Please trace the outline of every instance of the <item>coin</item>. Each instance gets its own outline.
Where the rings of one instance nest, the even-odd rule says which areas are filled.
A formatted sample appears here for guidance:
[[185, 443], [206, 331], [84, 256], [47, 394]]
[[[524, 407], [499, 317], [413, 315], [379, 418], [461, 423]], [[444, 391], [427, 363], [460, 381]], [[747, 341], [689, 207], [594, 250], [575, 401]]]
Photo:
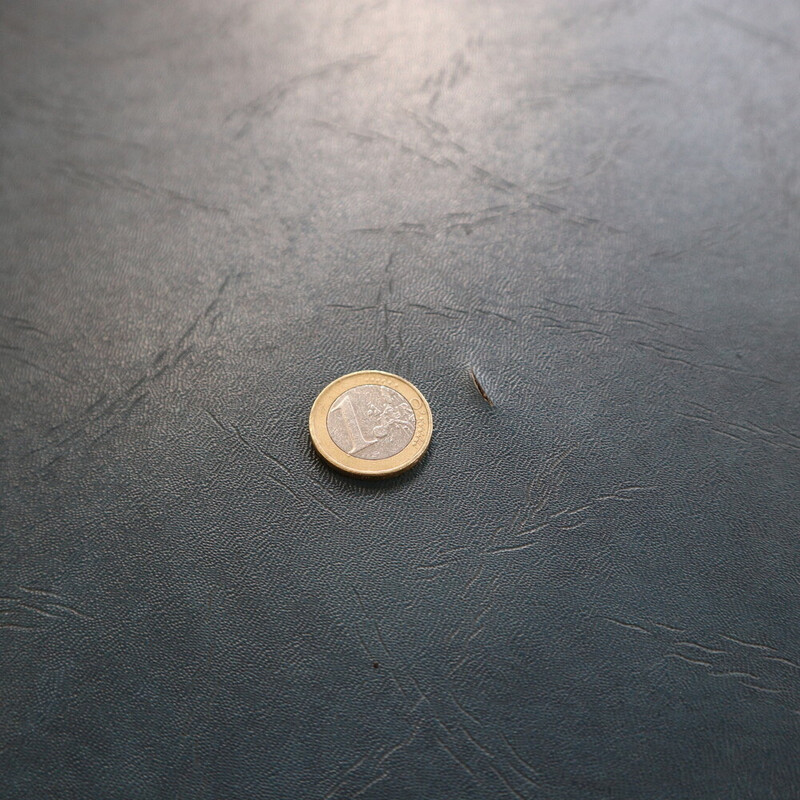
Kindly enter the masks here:
[[429, 405], [419, 390], [405, 379], [387, 372], [369, 370], [351, 373], [338, 378], [325, 387], [315, 400], [310, 413], [309, 425], [312, 442], [321, 456], [333, 466], [348, 473], [364, 477], [387, 477], [406, 470], [418, 462], [428, 448], [432, 433], [432, 417]]

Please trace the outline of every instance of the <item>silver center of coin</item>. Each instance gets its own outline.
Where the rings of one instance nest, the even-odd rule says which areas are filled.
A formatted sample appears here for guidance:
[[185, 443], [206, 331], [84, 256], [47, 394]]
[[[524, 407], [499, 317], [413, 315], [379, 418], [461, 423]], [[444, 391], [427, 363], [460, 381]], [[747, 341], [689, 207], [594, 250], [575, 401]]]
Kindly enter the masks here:
[[335, 444], [346, 453], [364, 459], [374, 460], [388, 458], [402, 451], [412, 439], [416, 426], [416, 417], [410, 405], [400, 393], [386, 386], [369, 384], [351, 388], [340, 395], [330, 407], [326, 421], [328, 432]]

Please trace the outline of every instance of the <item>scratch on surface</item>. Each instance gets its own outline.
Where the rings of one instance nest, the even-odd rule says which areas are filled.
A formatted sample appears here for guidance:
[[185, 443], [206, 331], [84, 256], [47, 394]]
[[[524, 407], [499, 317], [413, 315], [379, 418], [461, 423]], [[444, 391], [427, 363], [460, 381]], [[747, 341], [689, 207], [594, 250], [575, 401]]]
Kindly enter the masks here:
[[467, 639], [467, 643], [471, 642], [483, 633], [485, 629], [484, 627], [480, 627], [471, 634]]
[[[54, 593], [39, 589], [29, 588], [31, 587], [20, 586], [21, 590], [26, 592], [32, 594], [48, 597], [56, 600], [63, 601], [63, 598], [59, 595]], [[5, 599], [13, 599], [11, 598], [2, 598]]]
[[[156, 381], [168, 371], [176, 368], [193, 349], [201, 331], [199, 324], [203, 317], [202, 312], [194, 316], [175, 341], [159, 350], [136, 380], [115, 395], [110, 395], [106, 392], [100, 392], [90, 405], [70, 420], [51, 427], [49, 441], [41, 447], [31, 451], [28, 455], [47, 450], [52, 455], [39, 468], [45, 468], [61, 459], [71, 451], [65, 445], [80, 439], [92, 446], [118, 429], [145, 400]], [[223, 295], [234, 280], [240, 278], [242, 273], [225, 275], [213, 293], [217, 300]], [[207, 332], [206, 325], [202, 330]]]
[[693, 415], [686, 414], [679, 411], [675, 411], [677, 415], [689, 420], [703, 422], [710, 422], [710, 420], [706, 418]]
[[[366, 622], [371, 624], [378, 642], [390, 666], [388, 672], [390, 680], [404, 698], [408, 699], [408, 693], [395, 675], [397, 660], [387, 646], [377, 621], [369, 612], [359, 591], [353, 586], [353, 591]], [[409, 672], [408, 676], [421, 696], [417, 704], [428, 700], [415, 678]], [[356, 630], [359, 639], [367, 657], [372, 661], [372, 655], [365, 644], [360, 632]]]
[[514, 747], [505, 735], [501, 733], [501, 737], [509, 749], [520, 763], [526, 767], [536, 778], [538, 780], [540, 777], [539, 771], [534, 768], [528, 761], [524, 759]]
[[[236, 436], [246, 447], [267, 460], [271, 461], [260, 447], [252, 443], [243, 435], [238, 427], [232, 424], [232, 428]], [[300, 495], [296, 492], [282, 480], [273, 475], [267, 475], [268, 478], [279, 485], [283, 488], [296, 499], [301, 500]], [[312, 496], [313, 501], [338, 518], [338, 515], [330, 509], [323, 503], [316, 498]]]
[[[590, 218], [553, 203], [535, 192], [530, 191], [474, 162], [464, 147], [450, 137], [446, 127], [428, 118], [429, 125], [417, 114], [406, 111], [406, 116], [413, 120], [416, 126], [413, 132], [417, 137], [421, 129], [427, 141], [427, 147], [414, 146], [405, 138], [369, 129], [354, 131], [340, 124], [325, 120], [312, 120], [313, 124], [367, 146], [388, 145], [400, 154], [416, 159], [419, 163], [437, 171], [446, 168], [458, 173], [465, 179], [502, 193], [512, 202], [501, 204], [496, 203], [486, 209], [466, 212], [448, 213], [442, 217], [426, 219], [411, 230], [395, 225], [361, 227], [355, 230], [362, 233], [400, 234], [412, 232], [429, 237], [444, 235], [459, 231], [469, 234], [481, 226], [508, 221], [542, 211], [559, 216], [566, 223], [574, 223], [618, 235], [621, 230], [598, 219]], [[432, 97], [438, 99], [438, 88]], [[453, 221], [461, 213], [462, 219]]]
[[[609, 493], [592, 498], [580, 506], [572, 509], [566, 509], [548, 514], [541, 522], [534, 526], [517, 532], [515, 536], [530, 536], [552, 526], [556, 531], [567, 532], [581, 528], [595, 520], [592, 518], [575, 521], [570, 520], [565, 525], [556, 521], [566, 516], [573, 517], [590, 509], [599, 504], [616, 501], [621, 502], [630, 502], [634, 499], [629, 493], [653, 491], [659, 488], [654, 486], [622, 486]], [[534, 517], [540, 513], [550, 501], [553, 489], [549, 487], [543, 494], [538, 505], [529, 516]], [[533, 541], [517, 546], [507, 546], [493, 549], [487, 552], [498, 553], [512, 552], [532, 546], [537, 543]], [[518, 516], [515, 525], [520, 521]]]
[[470, 654], [468, 653], [461, 658], [448, 672], [448, 677], [452, 677], [470, 658]]
[[776, 425], [777, 430], [782, 432], [792, 438], [800, 442], [800, 435], [792, 432], [786, 429]]
[[777, 45], [784, 50], [794, 55], [800, 54], [800, 49], [796, 44], [774, 32], [767, 30], [720, 10], [701, 4], [697, 4], [700, 11], [707, 16], [714, 18], [732, 28], [771, 44]]
[[674, 632], [681, 633], [685, 633], [685, 629], [678, 628], [665, 623], [654, 622], [653, 624], [660, 628]]
[[682, 646], [694, 648], [698, 649], [706, 653], [715, 655], [720, 654], [727, 654], [727, 651], [716, 649], [711, 648], [694, 642], [682, 641], [675, 642], [676, 646]]
[[495, 755], [473, 735], [469, 729], [463, 725], [459, 725], [460, 728], [476, 748], [486, 756], [489, 760], [495, 760]]
[[451, 693], [450, 697], [453, 702], [460, 711], [467, 717], [477, 724], [477, 725], [482, 726], [479, 720], [464, 707], [452, 693]]
[[506, 777], [499, 771], [495, 765], [490, 762], [487, 765], [492, 772], [494, 772], [511, 793], [520, 800], [528, 800], [523, 794], [513, 787]]
[[358, 791], [352, 794], [352, 798], [355, 798], [363, 794], [378, 783], [384, 780], [388, 777], [388, 773], [384, 773], [379, 776], [371, 781]]
[[363, 638], [360, 631], [356, 628], [355, 632], [364, 652], [368, 659], [368, 660], [372, 661], [373, 657]]
[[[21, 590], [27, 593], [43, 597], [51, 598], [50, 600], [42, 602], [45, 606], [59, 609], [82, 619], [94, 621], [94, 617], [78, 610], [71, 606], [65, 603], [64, 598], [54, 593], [43, 590], [30, 588], [31, 587], [20, 586]], [[61, 601], [56, 603], [54, 600]]]
[[442, 67], [428, 75], [420, 87], [419, 91], [427, 94], [427, 106], [429, 110], [433, 109], [444, 92], [452, 91], [469, 73], [472, 67], [466, 57], [466, 53], [474, 44], [475, 40], [469, 39], [466, 47], [457, 51], [450, 56]]
[[47, 338], [51, 336], [48, 332], [32, 323], [31, 321], [25, 318], [21, 317], [0, 314], [0, 320], [10, 323], [14, 327], [23, 331], [36, 333]]
[[[391, 657], [391, 654], [386, 645], [376, 620], [369, 613], [361, 595], [355, 587], [353, 587], [353, 591], [357, 599], [362, 612], [366, 618], [372, 623], [377, 637], [384, 652], [387, 656]], [[420, 694], [423, 694], [420, 689]]]
[[414, 729], [408, 737], [391, 748], [379, 759], [378, 764], [382, 764], [397, 752], [409, 745], [416, 738], [419, 733], [419, 729]]
[[104, 173], [96, 170], [90, 170], [81, 168], [69, 163], [57, 163], [52, 170], [86, 187], [101, 187], [107, 189], [126, 191], [146, 198], [150, 200], [173, 201], [184, 204], [201, 211], [218, 213], [227, 216], [231, 212], [226, 208], [212, 205], [173, 189], [148, 184], [123, 174]]
[[[0, 614], [23, 615], [27, 612], [36, 616], [54, 620], [63, 620], [64, 616], [56, 612], [60, 611], [83, 620], [94, 621], [94, 617], [78, 610], [66, 604], [60, 596], [43, 590], [36, 590], [25, 587], [20, 587], [21, 591], [39, 598], [39, 605], [34, 604], [33, 599], [13, 597], [2, 597], [0, 600], [12, 603], [11, 607], [0, 609]], [[16, 622], [11, 625], [24, 629], [30, 627], [34, 630], [40, 626], [32, 626], [20, 625]], [[58, 597], [63, 602], [56, 602], [51, 598]]]
[[[765, 667], [780, 664], [793, 669], [800, 669], [799, 665], [789, 659], [773, 654], [777, 651], [770, 646], [747, 641], [727, 634], [715, 633], [713, 638], [722, 639], [740, 645], [743, 649], [725, 650], [698, 642], [677, 638], [681, 634], [685, 634], [684, 630], [663, 623], [651, 622], [657, 627], [669, 633], [656, 637], [656, 642], [666, 649], [664, 637], [672, 639], [667, 646], [696, 649], [703, 658], [679, 652], [664, 652], [662, 657], [680, 660], [694, 667], [702, 668], [702, 674], [719, 679], [731, 678], [761, 694], [772, 696], [786, 694], [794, 689], [779, 689], [763, 686], [761, 682], [768, 679], [755, 673], [758, 666]], [[787, 701], [777, 699], [769, 702], [793, 711]], [[628, 628], [634, 623], [624, 623], [620, 620], [608, 617], [602, 618]]]
[[698, 666], [712, 667], [713, 665], [709, 662], [699, 659], [691, 658], [687, 656], [681, 654], [675, 653], [668, 653], [665, 657], [675, 658], [679, 659], [691, 664]]
[[735, 434], [716, 428], [711, 427], [711, 430], [715, 433], [719, 434], [738, 441], [743, 443], [747, 443], [747, 440]]
[[[407, 745], [415, 734], [414, 734], [387, 753], [387, 746], [378, 746], [360, 758], [335, 780], [333, 787], [325, 795], [323, 800], [331, 800], [335, 797], [352, 798], [362, 795], [374, 785], [388, 777], [390, 773], [382, 767], [383, 764], [391, 753]], [[360, 777], [355, 774], [366, 765]], [[345, 791], [343, 787], [349, 782], [351, 787]], [[372, 775], [377, 775], [373, 780], [366, 780]], [[360, 790], [354, 791], [356, 786], [361, 786]]]
[[65, 383], [72, 385], [73, 382], [57, 371], [36, 363], [27, 358], [25, 358], [12, 351], [4, 350], [7, 355], [14, 360], [38, 371], [56, 378]]
[[377, 306], [373, 305], [368, 305], [358, 306], [341, 303], [330, 303], [325, 306], [331, 308], [344, 309], [352, 312], [355, 311], [372, 311], [377, 310]]
[[747, 678], [757, 680], [758, 676], [748, 672], [738, 671], [727, 671], [723, 672], [712, 672], [708, 674], [717, 677]]
[[540, 788], [537, 782], [535, 781], [528, 775], [522, 770], [517, 767], [509, 760], [506, 766], [510, 769], [517, 775], [527, 784], [537, 789]]
[[48, 618], [55, 619], [59, 619], [58, 615], [53, 614], [45, 611], [35, 606], [20, 602], [17, 607], [23, 608], [32, 612]]
[[492, 606], [491, 599], [482, 602], [483, 608], [474, 616], [473, 621], [476, 624], [482, 619], [485, 614], [491, 610]]
[[536, 541], [524, 543], [517, 545], [513, 545], [493, 548], [485, 552], [489, 554], [502, 554], [522, 551], [535, 546], [541, 546], [541, 542]]
[[323, 80], [333, 75], [345, 75], [377, 59], [378, 53], [363, 53], [329, 62], [309, 71], [298, 74], [276, 84], [264, 94], [228, 114], [226, 121], [230, 121], [237, 117], [245, 119], [239, 126], [235, 134], [235, 138], [241, 138], [248, 130], [253, 119], [270, 117], [277, 112], [289, 94], [306, 83]]
[[[247, 439], [236, 425], [230, 424], [235, 436], [244, 446], [264, 459], [271, 464], [277, 466], [284, 472], [291, 477], [291, 473], [276, 459], [256, 444]], [[330, 507], [313, 493], [305, 489], [301, 489], [304, 495], [315, 504], [336, 518], [341, 520], [341, 515]], [[301, 499], [300, 495], [283, 480], [272, 474], [268, 474], [268, 478], [282, 487], [297, 500]]]
[[478, 781], [477, 777], [471, 768], [461, 759], [456, 755], [454, 751], [443, 742], [439, 736], [435, 736], [437, 743], [448, 753], [455, 763], [470, 775], [474, 780]]
[[203, 411], [222, 432], [226, 434], [230, 434], [231, 433], [215, 415], [209, 410], [204, 408]]
[[634, 623], [626, 622], [610, 617], [604, 617], [605, 620], [624, 628], [648, 635], [652, 635], [648, 629]]
[[747, 687], [760, 692], [771, 694], [780, 694], [783, 692], [781, 690], [764, 687], [756, 684], [752, 684], [748, 682], [744, 681], [739, 681], [740, 685]]
[[725, 634], [721, 634], [721, 638], [742, 646], [774, 653], [778, 651], [773, 647], [736, 638]]
[[789, 431], [777, 427], [773, 429], [767, 429], [748, 420], [734, 421], [723, 419], [716, 412], [691, 402], [694, 413], [690, 414], [679, 410], [674, 410], [675, 414], [690, 421], [710, 426], [710, 430], [715, 433], [748, 444], [756, 442], [778, 449], [800, 451], [800, 437]]
[[[465, 586], [465, 591], [470, 589], [478, 579], [481, 575], [483, 570], [483, 565], [481, 564]], [[481, 612], [481, 616], [482, 614], [485, 612]]]
[[516, 534], [518, 536], [529, 535], [537, 533], [550, 525], [549, 521], [538, 525], [533, 528], [529, 528], [521, 531]]
[[94, 617], [69, 606], [56, 603], [52, 602], [48, 604], [51, 607], [57, 608], [75, 616], [82, 619], [89, 620], [94, 620]]
[[782, 657], [774, 656], [764, 656], [765, 660], [781, 663], [794, 669], [800, 670], [800, 665], [788, 659]]

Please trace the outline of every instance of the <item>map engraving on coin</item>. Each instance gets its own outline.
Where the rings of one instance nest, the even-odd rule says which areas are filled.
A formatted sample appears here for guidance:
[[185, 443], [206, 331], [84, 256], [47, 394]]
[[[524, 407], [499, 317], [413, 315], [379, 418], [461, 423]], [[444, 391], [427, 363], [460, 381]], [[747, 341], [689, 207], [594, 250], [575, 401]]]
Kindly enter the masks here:
[[359, 458], [374, 460], [388, 458], [402, 451], [412, 439], [416, 428], [416, 417], [409, 403], [395, 390], [386, 386], [369, 384], [351, 388], [340, 395], [331, 406], [327, 416], [327, 428], [332, 439], [343, 451]]

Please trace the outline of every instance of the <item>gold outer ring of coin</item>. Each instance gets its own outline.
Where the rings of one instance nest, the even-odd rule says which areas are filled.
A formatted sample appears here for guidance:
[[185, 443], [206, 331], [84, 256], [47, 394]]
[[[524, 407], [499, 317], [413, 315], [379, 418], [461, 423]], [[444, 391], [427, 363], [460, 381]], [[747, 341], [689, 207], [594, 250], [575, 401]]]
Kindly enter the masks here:
[[[311, 408], [309, 423], [311, 439], [320, 456], [333, 466], [347, 473], [362, 477], [379, 478], [392, 476], [413, 467], [425, 454], [432, 436], [432, 414], [427, 401], [419, 390], [407, 380], [391, 373], [374, 370], [365, 370], [347, 374], [334, 380], [321, 391]], [[331, 406], [342, 394], [352, 388], [369, 384], [389, 387], [399, 393], [410, 405], [415, 415], [416, 425], [412, 439], [401, 451], [388, 458], [369, 460], [349, 454], [340, 448], [332, 439], [327, 427], [328, 414]]]

